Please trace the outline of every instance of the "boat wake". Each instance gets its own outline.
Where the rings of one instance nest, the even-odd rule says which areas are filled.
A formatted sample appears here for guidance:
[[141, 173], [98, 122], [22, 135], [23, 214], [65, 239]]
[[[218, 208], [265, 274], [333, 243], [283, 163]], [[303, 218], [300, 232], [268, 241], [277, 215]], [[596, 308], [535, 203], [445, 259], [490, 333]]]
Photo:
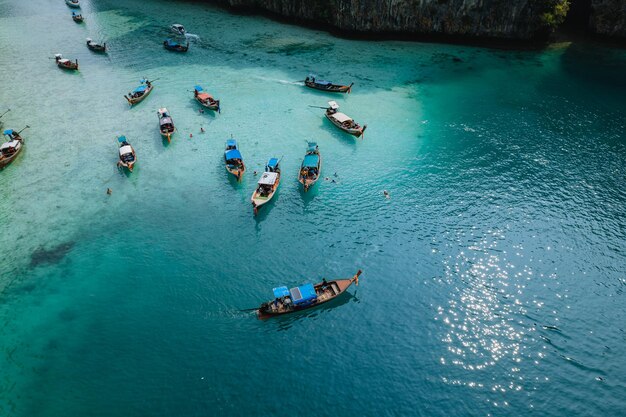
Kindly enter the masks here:
[[198, 35], [189, 33], [185, 33], [185, 37], [188, 39], [194, 40], [195, 41], [200, 39], [200, 37]]

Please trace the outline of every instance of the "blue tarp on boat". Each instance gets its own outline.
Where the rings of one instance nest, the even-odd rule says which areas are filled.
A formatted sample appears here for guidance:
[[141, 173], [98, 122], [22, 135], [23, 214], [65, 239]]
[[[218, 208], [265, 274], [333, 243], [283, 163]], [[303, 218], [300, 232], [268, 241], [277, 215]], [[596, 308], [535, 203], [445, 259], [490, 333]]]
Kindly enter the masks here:
[[310, 154], [312, 155], [306, 155], [301, 166], [310, 168], [314, 167], [317, 167], [319, 162], [319, 155], [315, 154]]
[[133, 90], [133, 93], [142, 92], [144, 92], [147, 88], [147, 86], [145, 85], [141, 85], [139, 86]]
[[13, 129], [8, 129], [4, 131], [3, 134], [6, 135], [11, 135], [13, 133]]
[[118, 139], [119, 142], [126, 142], [126, 137], [124, 136], [119, 136]]
[[194, 87], [195, 91], [200, 92], [204, 91], [203, 90], [203, 88], [201, 86], [197, 85]]
[[279, 160], [276, 158], [270, 158], [267, 164], [268, 167], [274, 168], [278, 166]]
[[225, 156], [226, 160], [238, 159], [242, 159], [242, 156], [239, 150], [233, 149], [235, 150], [230, 150], [225, 153]]
[[281, 286], [283, 287], [278, 287], [273, 289], [273, 291], [275, 298], [280, 298], [291, 295], [287, 287], [285, 286]]
[[310, 303], [317, 298], [317, 296], [313, 285], [309, 283], [293, 288], [290, 291], [293, 302], [296, 306]]
[[237, 143], [236, 140], [232, 139], [228, 139], [230, 140], [227, 140], [226, 145], [228, 147], [237, 147]]

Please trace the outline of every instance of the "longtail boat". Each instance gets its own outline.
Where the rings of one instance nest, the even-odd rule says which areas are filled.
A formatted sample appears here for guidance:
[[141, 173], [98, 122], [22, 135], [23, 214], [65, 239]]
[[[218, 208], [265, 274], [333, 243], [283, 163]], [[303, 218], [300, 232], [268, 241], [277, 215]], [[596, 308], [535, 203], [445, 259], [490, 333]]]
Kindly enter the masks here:
[[61, 54], [55, 54], [54, 58], [57, 65], [59, 67], [63, 69], [70, 70], [77, 70], [79, 69], [78, 62], [76, 59], [74, 63], [68, 59], [64, 59]]
[[126, 168], [131, 172], [133, 171], [134, 165], [137, 161], [135, 150], [133, 148], [127, 140], [125, 136], [118, 137], [119, 147], [119, 156], [118, 167], [122, 167]]
[[320, 176], [322, 162], [318, 147], [315, 142], [308, 142], [308, 146], [307, 151], [302, 163], [298, 179], [303, 186], [305, 193], [313, 185], [316, 183]]
[[196, 85], [194, 88], [194, 96], [197, 101], [203, 106], [211, 110], [220, 112], [220, 100], [216, 100], [214, 97], [203, 90], [203, 87]]
[[86, 40], [86, 44], [89, 49], [95, 52], [105, 53], [106, 51], [106, 43], [100, 44], [94, 43], [91, 38], [87, 38]]
[[72, 19], [77, 23], [82, 23], [84, 20], [82, 14], [74, 12], [72, 12]]
[[142, 79], [139, 86], [137, 87], [131, 92], [124, 96], [128, 102], [131, 106], [140, 102], [144, 99], [149, 95], [153, 88], [152, 82], [146, 79]]
[[175, 127], [172, 119], [167, 109], [165, 108], [160, 108], [157, 112], [159, 120], [159, 128], [160, 132], [163, 137], [167, 138], [168, 142], [171, 142], [171, 136], [175, 131]]
[[[16, 159], [23, 147], [23, 139], [20, 135], [21, 131], [16, 133], [13, 129], [8, 129], [4, 130], [3, 134], [6, 138], [6, 141], [0, 145], [0, 169], [1, 169], [8, 165]], [[27, 125], [22, 131], [28, 127]]]
[[226, 142], [226, 146], [224, 155], [226, 170], [237, 178], [240, 181], [245, 171], [245, 165], [241, 154], [238, 148], [236, 140], [231, 139]]
[[345, 132], [355, 136], [360, 137], [363, 133], [367, 127], [367, 125], [362, 126], [362, 127], [351, 118], [344, 114], [338, 111], [339, 107], [335, 101], [329, 101], [329, 106], [326, 110], [325, 115], [333, 124]]
[[189, 48], [189, 41], [184, 45], [177, 42], [171, 39], [166, 39], [163, 43], [165, 49], [172, 51], [179, 52], [187, 52]]
[[280, 177], [281, 173], [279, 165], [279, 159], [275, 158], [270, 158], [262, 175], [258, 182], [257, 187], [253, 193], [251, 200], [255, 216], [258, 212], [258, 209], [272, 199], [280, 183]]
[[80, 3], [79, 0], [65, 0], [66, 5], [73, 8], [78, 8], [80, 7]]
[[350, 93], [352, 87], [354, 83], [352, 83], [348, 86], [344, 85], [333, 84], [332, 82], [324, 80], [318, 80], [314, 74], [310, 74], [304, 81], [305, 86], [310, 88], [327, 92], [340, 93]]
[[273, 289], [274, 296], [274, 300], [262, 304], [257, 310], [257, 314], [260, 319], [266, 319], [272, 317], [296, 312], [316, 307], [332, 300], [336, 298], [343, 293], [354, 283], [358, 286], [358, 281], [362, 271], [358, 270], [356, 274], [351, 278], [327, 281], [324, 279], [321, 283], [315, 284], [308, 283], [300, 286], [289, 289], [285, 286], [278, 287]]

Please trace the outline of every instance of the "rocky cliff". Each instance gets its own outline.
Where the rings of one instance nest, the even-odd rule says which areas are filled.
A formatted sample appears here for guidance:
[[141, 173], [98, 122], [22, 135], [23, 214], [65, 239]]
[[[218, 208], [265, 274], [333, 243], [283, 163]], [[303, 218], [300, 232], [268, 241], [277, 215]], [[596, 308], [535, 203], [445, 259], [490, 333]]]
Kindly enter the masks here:
[[334, 27], [346, 32], [376, 34], [435, 35], [471, 38], [488, 38], [529, 40], [544, 36], [563, 21], [568, 9], [568, 0], [208, 0], [213, 2], [245, 10], [263, 10], [286, 18], [312, 22]]
[[589, 22], [589, 27], [592, 32], [599, 35], [624, 40], [626, 40], [626, 0], [591, 0], [591, 14]]

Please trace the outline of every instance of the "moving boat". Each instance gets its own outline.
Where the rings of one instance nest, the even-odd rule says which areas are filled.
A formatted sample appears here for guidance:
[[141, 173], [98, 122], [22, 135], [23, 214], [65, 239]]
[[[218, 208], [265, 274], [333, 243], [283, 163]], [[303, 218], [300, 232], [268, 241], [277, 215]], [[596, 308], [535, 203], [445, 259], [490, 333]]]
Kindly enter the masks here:
[[194, 88], [194, 96], [197, 101], [203, 106], [211, 110], [220, 112], [220, 100], [216, 100], [213, 96], [204, 91], [202, 87], [197, 84]]
[[106, 43], [100, 44], [94, 43], [91, 38], [87, 38], [86, 40], [86, 44], [89, 49], [95, 52], [99, 52], [103, 53], [106, 52]]
[[77, 14], [76, 12], [72, 12], [72, 18], [75, 22], [80, 23], [82, 23], [84, 20], [82, 16], [82, 14]]
[[356, 274], [351, 278], [328, 281], [324, 280], [320, 283], [314, 285], [309, 283], [289, 289], [285, 286], [278, 287], [273, 289], [275, 299], [262, 304], [257, 311], [258, 318], [263, 319], [313, 308], [330, 301], [334, 299], [343, 293], [354, 283], [358, 286], [358, 281], [362, 271], [358, 270]]
[[328, 92], [341, 93], [350, 93], [352, 87], [354, 83], [351, 83], [349, 86], [334, 84], [332, 82], [323, 80], [318, 80], [314, 74], [310, 74], [306, 78], [304, 82], [307, 87], [314, 89]]
[[321, 156], [317, 144], [314, 142], [308, 142], [308, 146], [306, 154], [301, 166], [300, 172], [298, 180], [303, 185], [305, 193], [313, 185], [316, 183], [320, 176], [321, 168]]
[[[15, 160], [18, 155], [23, 147], [23, 139], [20, 135], [21, 131], [16, 133], [13, 129], [6, 129], [3, 133], [6, 138], [6, 141], [0, 145], [0, 170]], [[22, 131], [28, 127], [27, 125]]]
[[171, 39], [166, 39], [163, 44], [165, 48], [166, 49], [171, 51], [182, 52], [187, 52], [189, 47], [189, 41], [184, 45], [181, 44]]
[[237, 180], [241, 180], [241, 178], [245, 171], [245, 165], [241, 154], [238, 148], [236, 140], [231, 139], [226, 142], [225, 154], [224, 155], [226, 170], [237, 178]]
[[79, 8], [80, 6], [79, 0], [65, 0], [67, 6], [74, 8]]
[[119, 156], [118, 167], [123, 167], [127, 168], [131, 173], [137, 160], [135, 151], [127, 140], [125, 136], [118, 137], [119, 147]]
[[270, 201], [273, 197], [279, 185], [281, 172], [279, 165], [279, 159], [275, 158], [270, 158], [262, 175], [258, 182], [258, 185], [251, 198], [254, 214], [256, 215], [259, 208]]
[[128, 93], [128, 96], [124, 95], [127, 100], [131, 106], [140, 102], [149, 95], [153, 88], [152, 82], [146, 79], [142, 79], [139, 86], [135, 88], [132, 92]]
[[160, 132], [163, 137], [167, 138], [168, 142], [171, 142], [171, 136], [175, 131], [175, 127], [172, 119], [167, 109], [165, 108], [160, 108], [157, 112], [159, 120], [159, 128]]
[[78, 65], [78, 61], [73, 62], [68, 59], [64, 59], [61, 54], [55, 54], [55, 61], [58, 67], [69, 70], [78, 70], [79, 66]]
[[342, 130], [348, 133], [357, 137], [361, 136], [367, 127], [367, 124], [362, 127], [351, 118], [344, 114], [345, 113], [338, 112], [339, 106], [335, 101], [328, 101], [329, 106], [326, 110], [325, 114], [328, 119], [335, 125]]
[[180, 24], [172, 24], [170, 27], [172, 31], [180, 35], [182, 35], [184, 36], [186, 32], [184, 26]]

